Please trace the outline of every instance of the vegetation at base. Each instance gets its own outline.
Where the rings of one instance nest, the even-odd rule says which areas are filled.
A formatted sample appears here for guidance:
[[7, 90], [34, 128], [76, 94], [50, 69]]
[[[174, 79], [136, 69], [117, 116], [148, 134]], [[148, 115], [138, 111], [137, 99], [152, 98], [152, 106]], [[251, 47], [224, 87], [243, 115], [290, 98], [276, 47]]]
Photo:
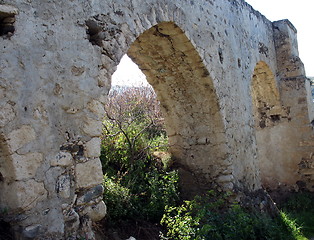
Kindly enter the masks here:
[[159, 222], [167, 205], [175, 205], [178, 200], [178, 175], [176, 171], [169, 170], [160, 159], [158, 159], [152, 154], [156, 151], [167, 151], [167, 137], [156, 96], [152, 89], [148, 87], [146, 88], [132, 88], [120, 89], [111, 93], [107, 105], [105, 106], [106, 116], [103, 122], [104, 126], [101, 154], [101, 160], [104, 172], [104, 196], [108, 209], [108, 223], [113, 224], [118, 223], [120, 219], [138, 221], [143, 220], [155, 222]]
[[304, 235], [305, 237], [309, 238], [313, 238], [314, 236], [314, 193], [306, 192], [302, 192], [304, 193], [294, 193], [283, 203], [279, 206], [282, 211], [289, 219], [293, 219], [294, 223], [298, 226], [301, 226], [301, 231]]
[[[209, 191], [205, 196], [197, 196], [191, 201], [179, 201], [178, 182], [178, 173], [168, 167], [169, 158], [160, 159], [156, 157], [156, 151], [167, 152], [167, 137], [157, 99], [151, 88], [126, 88], [111, 92], [106, 108], [106, 115], [104, 122], [101, 157], [104, 173], [104, 199], [108, 208], [105, 227], [115, 229], [130, 231], [126, 238], [132, 235], [137, 239], [188, 240], [209, 240], [213, 239], [262, 240], [304, 240], [314, 236], [314, 210], [313, 206], [314, 200], [313, 194], [307, 193], [296, 193], [279, 206], [280, 212], [276, 218], [258, 210], [246, 209], [238, 203], [230, 203], [230, 194]], [[142, 231], [138, 231], [138, 235], [134, 235], [133, 227], [145, 226], [146, 232], [144, 237]]]
[[[219, 240], [235, 240], [233, 239], [249, 240], [253, 239], [260, 240], [268, 239], [279, 240], [305, 240], [307, 239], [303, 233], [303, 227], [285, 211], [281, 211], [278, 217], [273, 218], [266, 213], [262, 213], [258, 210], [254, 211], [241, 207], [238, 203], [228, 204], [228, 194], [218, 194], [212, 191], [202, 197], [197, 196], [193, 201], [185, 201], [182, 205], [175, 207], [167, 207], [166, 212], [160, 222], [168, 229], [161, 239], [168, 240], [208, 240], [212, 239]], [[311, 225], [314, 225], [313, 220]], [[291, 206], [294, 207], [293, 203]]]

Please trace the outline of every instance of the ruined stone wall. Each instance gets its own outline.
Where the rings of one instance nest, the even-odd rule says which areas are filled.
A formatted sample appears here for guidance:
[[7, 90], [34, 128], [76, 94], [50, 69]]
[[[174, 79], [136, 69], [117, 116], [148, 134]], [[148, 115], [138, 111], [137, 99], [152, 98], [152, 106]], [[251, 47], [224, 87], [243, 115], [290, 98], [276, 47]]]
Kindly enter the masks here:
[[281, 188], [297, 190], [305, 188], [314, 191], [314, 157], [313, 150], [314, 144], [313, 125], [310, 123], [314, 120], [313, 111], [313, 103], [310, 91], [310, 83], [306, 77], [303, 64], [298, 56], [297, 41], [297, 32], [293, 25], [287, 20], [273, 22], [274, 32], [274, 38], [277, 56], [277, 70], [276, 74], [279, 81], [277, 89], [280, 93], [279, 101], [275, 104], [271, 104], [268, 100], [268, 115], [266, 110], [262, 111], [268, 120], [268, 126], [257, 126], [257, 138], [261, 172], [262, 172], [262, 182], [265, 187], [272, 189]]
[[[14, 227], [17, 238], [74, 239], [79, 236], [92, 240], [91, 222], [102, 218], [107, 210], [102, 200], [102, 173], [99, 159], [103, 109], [110, 86], [111, 77], [122, 56], [128, 53], [144, 72], [155, 89], [162, 105], [176, 167], [180, 169], [184, 193], [195, 193], [213, 186], [226, 190], [238, 189], [255, 190], [261, 188], [260, 165], [257, 148], [264, 147], [257, 142], [251, 92], [254, 69], [259, 62], [264, 62], [271, 72], [279, 76], [272, 79], [281, 90], [283, 105], [296, 106], [295, 98], [288, 104], [287, 96], [292, 92], [297, 99], [303, 92], [305, 82], [301, 79], [288, 84], [292, 79], [285, 78], [284, 62], [292, 67], [300, 65], [290, 59], [281, 59], [286, 50], [278, 42], [278, 37], [285, 29], [278, 28], [274, 35], [273, 24], [243, 1], [225, 0], [177, 1], [162, 0], [102, 1], [0, 0], [0, 168], [0, 207]], [[300, 114], [307, 115], [306, 101], [300, 101], [302, 108]], [[300, 129], [306, 122], [305, 117], [303, 122], [295, 121]], [[285, 37], [289, 43], [294, 35]], [[261, 160], [271, 162], [273, 158]], [[285, 156], [291, 153], [281, 152]]]

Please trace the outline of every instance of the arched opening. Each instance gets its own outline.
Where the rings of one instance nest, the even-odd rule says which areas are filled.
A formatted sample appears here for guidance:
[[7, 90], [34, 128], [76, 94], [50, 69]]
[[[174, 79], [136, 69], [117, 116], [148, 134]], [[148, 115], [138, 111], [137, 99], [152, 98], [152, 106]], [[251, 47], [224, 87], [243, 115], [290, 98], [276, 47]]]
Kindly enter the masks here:
[[[228, 171], [229, 162], [224, 127], [219, 109], [217, 98], [212, 80], [198, 53], [190, 41], [181, 29], [172, 22], [162, 22], [141, 34], [131, 45], [127, 53], [130, 58], [136, 63], [146, 76], [148, 81], [153, 87], [161, 104], [161, 108], [165, 121], [166, 128], [169, 139], [170, 151], [174, 160], [173, 166], [179, 170], [183, 192], [187, 195], [194, 195], [217, 184], [217, 177], [223, 175], [231, 176], [231, 171]], [[229, 184], [232, 179], [227, 177], [229, 181], [225, 181], [220, 185]]]
[[281, 107], [279, 97], [279, 93], [274, 76], [270, 69], [266, 63], [261, 61], [262, 62], [258, 62], [254, 70], [251, 89], [253, 104], [253, 112], [255, 123], [255, 127], [258, 129], [262, 129], [266, 127], [270, 127], [280, 120], [282, 116]]
[[[217, 186], [233, 188], [233, 179], [229, 155], [227, 150], [224, 127], [213, 82], [197, 51], [181, 29], [172, 22], [162, 22], [141, 34], [130, 46], [127, 55], [136, 63], [147, 78], [148, 83], [152, 86], [160, 103], [169, 141], [169, 151], [172, 158], [170, 162], [172, 163], [171, 170], [178, 170], [180, 182], [181, 197], [185, 199], [204, 192], [209, 189]], [[112, 88], [106, 106], [114, 95], [114, 91], [119, 95], [122, 91], [127, 98], [129, 93], [124, 89], [112, 82]], [[107, 196], [112, 192], [106, 192], [112, 181], [105, 176], [105, 200], [109, 210], [110, 206], [116, 207]], [[133, 191], [130, 187], [122, 185], [120, 196], [129, 190]], [[106, 165], [104, 171], [107, 175], [112, 174], [107, 171], [113, 165]], [[130, 85], [127, 78], [122, 85]], [[135, 156], [130, 158], [136, 161], [141, 160]], [[110, 108], [106, 110], [106, 114], [111, 115]], [[103, 162], [108, 162], [105, 158], [101, 158]], [[117, 175], [127, 171], [118, 171]], [[125, 174], [119, 179], [125, 180]], [[119, 111], [128, 107], [123, 106]], [[130, 106], [133, 100], [129, 99]], [[139, 90], [145, 92], [144, 88]], [[127, 174], [134, 170], [132, 168]]]
[[281, 123], [289, 121], [289, 110], [281, 105], [280, 96], [275, 77], [268, 65], [262, 61], [256, 64], [252, 78], [251, 91], [253, 106], [253, 113], [256, 132], [256, 136], [259, 164], [261, 174], [262, 186], [269, 187], [275, 183], [277, 184], [280, 180], [281, 176], [284, 176], [283, 169], [281, 165], [286, 163], [281, 163], [276, 155], [282, 145], [281, 142], [285, 141], [281, 138], [283, 129]]

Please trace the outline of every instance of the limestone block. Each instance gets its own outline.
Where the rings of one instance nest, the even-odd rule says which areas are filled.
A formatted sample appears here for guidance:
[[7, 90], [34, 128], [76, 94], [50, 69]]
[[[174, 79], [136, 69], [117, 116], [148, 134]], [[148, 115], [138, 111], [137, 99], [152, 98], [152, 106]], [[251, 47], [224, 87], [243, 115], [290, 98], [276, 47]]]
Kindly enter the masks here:
[[97, 137], [101, 135], [102, 131], [102, 121], [96, 120], [89, 118], [88, 118], [84, 125], [83, 130], [84, 132], [90, 136], [95, 137]]
[[300, 172], [304, 175], [314, 175], [314, 169], [302, 169]]
[[110, 80], [110, 75], [106, 69], [102, 69], [99, 71], [98, 82], [98, 86], [101, 87], [105, 87], [109, 85], [110, 84], [108, 80], [109, 78]]
[[232, 191], [234, 188], [234, 184], [231, 182], [225, 182], [227, 183], [223, 183], [222, 187], [224, 191]]
[[101, 185], [99, 185], [91, 189], [84, 193], [84, 195], [83, 195], [77, 199], [77, 205], [83, 205], [87, 204], [91, 201], [97, 198], [103, 194], [104, 190], [103, 186]]
[[67, 152], [62, 151], [58, 153], [55, 157], [56, 158], [51, 159], [51, 166], [61, 166], [63, 167], [70, 166], [72, 163], [73, 158], [71, 154], [68, 152]]
[[15, 175], [15, 180], [22, 180], [32, 178], [34, 177], [38, 168], [41, 164], [43, 160], [43, 154], [39, 153], [30, 153], [23, 155], [13, 154], [12, 157], [12, 163]]
[[88, 215], [92, 221], [96, 222], [99, 221], [104, 218], [107, 212], [107, 208], [104, 202], [102, 201], [99, 202], [99, 203], [93, 206], [89, 206], [84, 209], [83, 213]]
[[63, 213], [65, 222], [65, 226], [66, 230], [70, 232], [74, 232], [78, 230], [80, 222], [78, 213], [76, 213], [74, 209], [70, 209], [68, 210], [64, 210]]
[[102, 103], [98, 101], [94, 100], [93, 100], [89, 103], [88, 104], [88, 109], [92, 112], [100, 119], [104, 117], [105, 113], [104, 107]]
[[100, 151], [101, 139], [99, 138], [93, 138], [88, 142], [87, 142], [85, 146], [86, 148], [86, 152], [85, 152], [87, 157], [99, 157], [100, 155]]
[[9, 15], [14, 15], [18, 14], [18, 9], [12, 6], [8, 5], [0, 5], [0, 13], [5, 13]]
[[20, 209], [25, 211], [34, 208], [38, 202], [43, 200], [47, 198], [47, 192], [42, 182], [38, 182], [33, 179], [30, 179], [26, 181], [16, 181], [9, 185], [7, 185], [3, 192], [7, 206], [13, 209]]
[[36, 136], [34, 129], [30, 126], [26, 125], [23, 125], [22, 127], [18, 129], [11, 132], [8, 136], [8, 144], [12, 152], [14, 152], [25, 145], [26, 144], [34, 140], [35, 140]]
[[233, 175], [221, 175], [223, 176], [219, 176], [217, 180], [218, 183], [221, 183], [232, 182], [234, 179]]
[[56, 190], [58, 194], [59, 197], [66, 198], [66, 199], [70, 197], [71, 191], [71, 179], [69, 175], [63, 175], [59, 177], [56, 186]]
[[6, 125], [6, 124], [14, 119], [16, 114], [15, 113], [12, 105], [8, 103], [7, 103], [3, 105], [5, 106], [1, 106], [0, 111], [0, 127], [2, 127]]
[[39, 233], [42, 226], [39, 224], [35, 224], [37, 225], [33, 225], [26, 227], [23, 231], [23, 236], [25, 236], [27, 238], [35, 238]]
[[94, 159], [84, 163], [80, 163], [76, 165], [76, 178], [77, 188], [88, 188], [101, 184], [103, 180], [103, 176], [101, 163], [98, 157]]

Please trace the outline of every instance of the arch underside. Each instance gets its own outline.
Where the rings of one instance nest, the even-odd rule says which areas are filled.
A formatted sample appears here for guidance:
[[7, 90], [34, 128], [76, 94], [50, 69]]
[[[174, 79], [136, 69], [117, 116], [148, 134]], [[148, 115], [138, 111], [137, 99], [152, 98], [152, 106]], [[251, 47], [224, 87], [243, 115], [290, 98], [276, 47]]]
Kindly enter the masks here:
[[196, 185], [208, 188], [217, 176], [232, 174], [228, 169], [229, 165], [224, 126], [222, 120], [217, 99], [212, 80], [197, 51], [186, 36], [178, 26], [171, 22], [163, 22], [144, 32], [131, 46], [127, 53], [143, 72], [147, 76], [147, 80], [153, 87], [161, 104], [162, 111], [165, 118], [167, 132], [169, 137], [170, 149], [172, 155], [175, 160], [174, 164], [181, 170], [187, 188], [192, 192]]
[[279, 160], [283, 157], [278, 156], [281, 154], [282, 146], [284, 146], [287, 139], [283, 138], [286, 125], [290, 118], [289, 116], [290, 112], [289, 108], [282, 106], [280, 99], [279, 91], [276, 82], [275, 77], [269, 67], [265, 62], [262, 61], [257, 63], [253, 73], [251, 89], [253, 105], [253, 111], [256, 133], [256, 138], [260, 172], [261, 170], [261, 179], [263, 186], [268, 187], [276, 188], [276, 184], [282, 181], [285, 177], [287, 171], [284, 165], [288, 165], [288, 162], [282, 162]]
[[262, 62], [258, 62], [254, 70], [251, 89], [253, 105], [253, 113], [255, 120], [255, 128], [260, 129], [273, 126], [283, 118], [287, 117], [285, 112], [280, 103], [279, 93], [274, 75], [268, 66], [265, 62], [261, 61]]

